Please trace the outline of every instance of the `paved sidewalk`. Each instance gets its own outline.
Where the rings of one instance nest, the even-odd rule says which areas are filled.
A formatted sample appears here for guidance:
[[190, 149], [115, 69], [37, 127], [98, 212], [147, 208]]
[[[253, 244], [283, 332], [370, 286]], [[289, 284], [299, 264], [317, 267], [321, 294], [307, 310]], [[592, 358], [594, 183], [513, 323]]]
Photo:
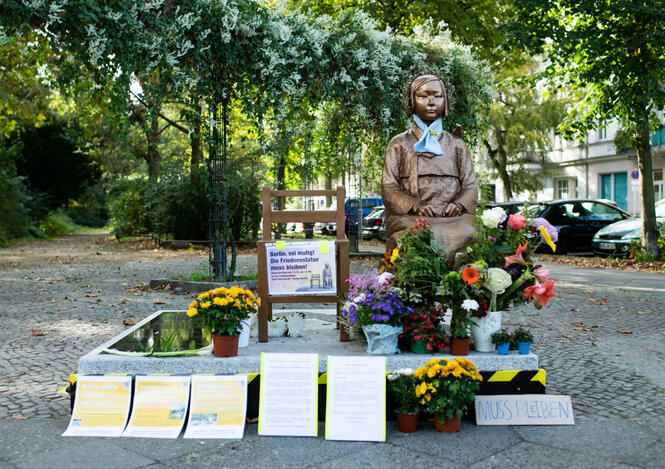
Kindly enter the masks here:
[[[248, 425], [243, 441], [76, 438], [61, 438], [69, 419], [69, 398], [56, 392], [76, 369], [77, 358], [126, 328], [122, 320], [144, 317], [158, 309], [185, 309], [191, 295], [176, 295], [168, 291], [150, 291], [141, 285], [154, 278], [190, 272], [200, 265], [201, 258], [153, 262], [71, 265], [34, 269], [0, 270], [0, 423], [0, 467], [209, 467], [228, 467], [242, 465], [285, 467], [411, 467], [417, 462], [442, 467], [486, 467], [528, 465], [536, 467], [662, 467], [665, 462], [665, 297], [665, 276], [554, 265], [549, 266], [557, 282], [556, 295], [548, 308], [526, 307], [506, 314], [506, 323], [531, 327], [536, 337], [534, 349], [547, 373], [548, 394], [571, 394], [577, 419], [575, 427], [479, 427], [467, 421], [458, 435], [442, 435], [433, 431], [431, 422], [414, 435], [398, 434], [390, 421], [386, 444], [325, 442], [321, 425], [318, 438], [281, 438], [256, 436], [256, 424]], [[252, 269], [256, 259], [242, 256], [238, 262]], [[362, 261], [354, 261], [353, 271], [363, 270]], [[365, 266], [375, 266], [377, 260], [370, 260]]]

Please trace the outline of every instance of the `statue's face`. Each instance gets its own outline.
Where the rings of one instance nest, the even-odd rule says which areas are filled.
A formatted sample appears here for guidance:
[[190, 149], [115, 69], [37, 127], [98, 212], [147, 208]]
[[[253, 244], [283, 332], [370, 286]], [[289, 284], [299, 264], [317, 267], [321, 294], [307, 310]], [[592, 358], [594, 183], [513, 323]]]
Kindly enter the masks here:
[[421, 119], [426, 122], [430, 122], [442, 116], [444, 109], [444, 92], [438, 80], [432, 80], [421, 85], [416, 91], [414, 95], [413, 112]]

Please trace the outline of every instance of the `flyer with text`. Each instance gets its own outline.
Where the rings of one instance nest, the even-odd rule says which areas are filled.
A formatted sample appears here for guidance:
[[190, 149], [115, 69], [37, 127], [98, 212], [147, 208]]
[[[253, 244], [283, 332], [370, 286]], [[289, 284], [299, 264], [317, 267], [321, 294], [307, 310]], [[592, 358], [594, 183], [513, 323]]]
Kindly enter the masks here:
[[116, 437], [121, 435], [125, 427], [129, 413], [131, 394], [132, 376], [79, 376], [77, 380], [77, 389], [74, 407], [69, 426], [62, 436], [101, 436]]
[[177, 438], [184, 424], [189, 401], [190, 376], [136, 376], [132, 413], [129, 424], [121, 436], [133, 437]]
[[247, 402], [247, 375], [224, 376], [192, 375], [191, 380], [191, 387], [190, 410], [186, 428], [183, 438], [222, 438], [241, 439], [244, 433]]

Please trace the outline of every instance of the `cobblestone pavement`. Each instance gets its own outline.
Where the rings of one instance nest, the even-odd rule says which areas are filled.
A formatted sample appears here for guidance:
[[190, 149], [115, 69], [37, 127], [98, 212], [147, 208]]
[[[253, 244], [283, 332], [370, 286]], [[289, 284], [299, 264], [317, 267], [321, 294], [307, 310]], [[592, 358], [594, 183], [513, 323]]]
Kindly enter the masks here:
[[[190, 300], [190, 295], [177, 295], [167, 291], [151, 291], [144, 286], [152, 278], [191, 273], [206, 259], [202, 257], [179, 260], [146, 261], [115, 264], [90, 264], [28, 269], [0, 270], [0, 316], [3, 326], [0, 331], [0, 415], [31, 418], [68, 415], [68, 396], [55, 392], [66, 384], [69, 374], [76, 371], [78, 358], [125, 329], [124, 319], [141, 319], [159, 309], [184, 309]], [[661, 417], [665, 415], [665, 297], [630, 291], [604, 289], [598, 286], [574, 287], [560, 281], [549, 307], [538, 310], [530, 306], [505, 314], [505, 324], [516, 326], [523, 325], [533, 329], [535, 337], [534, 352], [538, 354], [541, 367], [547, 370], [547, 392], [571, 395], [578, 418], [642, 417]], [[376, 265], [376, 261], [353, 261], [352, 269], [357, 272]], [[241, 265], [253, 265], [254, 257], [242, 256]]]
[[[93, 456], [97, 467], [227, 467], [245, 465], [280, 467], [402, 467], [413, 464], [413, 459], [437, 461], [436, 466], [486, 468], [498, 465], [548, 467], [662, 467], [665, 456], [665, 350], [665, 295], [602, 287], [602, 270], [583, 286], [565, 283], [565, 270], [557, 274], [556, 297], [541, 311], [529, 306], [505, 315], [506, 324], [532, 327], [536, 340], [534, 350], [547, 374], [547, 393], [571, 395], [576, 412], [575, 427], [480, 427], [464, 421], [462, 433], [442, 436], [435, 433], [428, 422], [416, 435], [400, 434], [389, 424], [386, 444], [329, 442], [321, 438], [269, 438], [256, 435], [256, 425], [248, 425], [243, 440], [225, 441], [77, 438], [60, 438], [69, 420], [69, 397], [56, 391], [66, 385], [69, 374], [76, 371], [78, 358], [125, 329], [124, 319], [141, 319], [158, 309], [185, 309], [191, 295], [177, 295], [170, 291], [150, 291], [144, 287], [150, 279], [191, 273], [207, 260], [204, 255], [117, 263], [64, 263], [41, 267], [22, 268], [2, 263], [0, 249], [0, 434], [0, 467], [90, 467]], [[377, 265], [375, 260], [352, 262], [353, 273]], [[255, 257], [240, 257], [240, 266], [254, 267]], [[318, 435], [324, 435], [321, 422]]]

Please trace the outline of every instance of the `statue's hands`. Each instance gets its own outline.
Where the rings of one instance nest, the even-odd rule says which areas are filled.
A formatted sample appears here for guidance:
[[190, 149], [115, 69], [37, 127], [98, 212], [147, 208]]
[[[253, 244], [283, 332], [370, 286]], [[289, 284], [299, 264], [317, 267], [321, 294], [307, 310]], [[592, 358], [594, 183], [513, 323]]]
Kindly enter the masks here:
[[448, 203], [444, 209], [442, 215], [445, 217], [454, 217], [458, 216], [462, 214], [462, 211], [457, 204], [453, 203]]
[[436, 212], [434, 208], [430, 205], [426, 205], [422, 206], [418, 204], [414, 207], [414, 210], [415, 214], [419, 216], [430, 217], [437, 217]]

